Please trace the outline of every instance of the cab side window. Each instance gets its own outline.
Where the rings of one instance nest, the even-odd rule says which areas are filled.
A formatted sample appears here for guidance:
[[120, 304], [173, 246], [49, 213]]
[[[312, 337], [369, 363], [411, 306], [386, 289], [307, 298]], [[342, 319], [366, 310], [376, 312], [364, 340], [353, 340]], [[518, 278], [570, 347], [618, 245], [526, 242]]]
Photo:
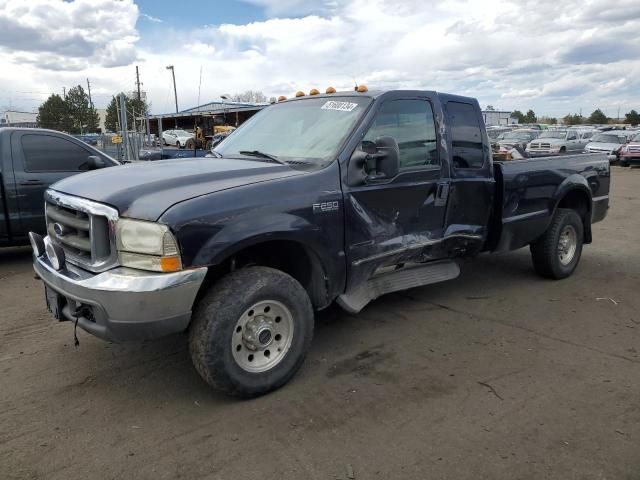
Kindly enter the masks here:
[[66, 139], [50, 135], [34, 134], [26, 134], [22, 136], [21, 142], [24, 154], [24, 165], [25, 171], [32, 172], [61, 171], [82, 171], [88, 169], [88, 157], [93, 154], [78, 145]]
[[439, 165], [437, 148], [435, 122], [431, 104], [427, 100], [411, 99], [386, 101], [381, 107], [363, 140], [375, 142], [377, 138], [388, 136], [393, 137], [398, 143], [400, 155], [400, 168], [404, 169], [434, 165]]
[[476, 111], [473, 105], [459, 102], [448, 102], [446, 107], [451, 134], [452, 144], [453, 163], [455, 168], [481, 168], [484, 163], [484, 154], [483, 141], [479, 122]]

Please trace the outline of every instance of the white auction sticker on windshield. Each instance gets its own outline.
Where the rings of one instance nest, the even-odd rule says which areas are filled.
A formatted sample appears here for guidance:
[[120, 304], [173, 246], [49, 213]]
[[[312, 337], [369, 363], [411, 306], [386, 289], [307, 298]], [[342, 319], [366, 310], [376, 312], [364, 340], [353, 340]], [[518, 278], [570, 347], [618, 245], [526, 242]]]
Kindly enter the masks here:
[[346, 102], [338, 101], [328, 101], [320, 108], [326, 110], [333, 110], [349, 112], [353, 111], [358, 105], [357, 103]]

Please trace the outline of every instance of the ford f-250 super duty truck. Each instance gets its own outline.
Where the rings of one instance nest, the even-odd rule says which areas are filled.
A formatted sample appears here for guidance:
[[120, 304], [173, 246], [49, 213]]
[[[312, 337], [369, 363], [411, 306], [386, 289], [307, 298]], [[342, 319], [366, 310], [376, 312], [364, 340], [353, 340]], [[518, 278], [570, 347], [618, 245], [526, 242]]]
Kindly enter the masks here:
[[190, 350], [196, 369], [210, 385], [237, 396], [257, 396], [285, 384], [299, 368], [312, 339], [315, 312], [335, 302], [354, 314], [381, 294], [456, 278], [459, 273], [457, 258], [530, 246], [535, 271], [548, 278], [560, 279], [571, 275], [579, 261], [583, 245], [592, 241], [592, 223], [604, 219], [608, 208], [609, 164], [605, 154], [494, 163], [477, 100], [429, 91], [336, 92], [285, 100], [260, 111], [213, 151], [214, 158], [158, 162], [152, 165], [131, 165], [73, 176], [52, 186], [45, 194], [48, 236], [31, 235], [36, 273], [44, 281], [48, 307], [59, 320], [69, 320], [98, 337], [112, 341], [145, 339], [188, 330]]

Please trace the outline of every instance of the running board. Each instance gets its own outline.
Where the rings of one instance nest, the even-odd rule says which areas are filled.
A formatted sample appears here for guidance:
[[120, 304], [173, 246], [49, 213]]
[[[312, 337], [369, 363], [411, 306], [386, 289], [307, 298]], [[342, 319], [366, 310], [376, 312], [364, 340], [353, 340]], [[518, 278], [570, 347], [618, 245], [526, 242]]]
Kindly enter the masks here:
[[338, 297], [337, 303], [349, 313], [358, 313], [371, 301], [385, 294], [449, 280], [459, 277], [460, 271], [458, 264], [452, 260], [442, 260], [425, 264], [420, 264], [381, 274], [370, 279]]

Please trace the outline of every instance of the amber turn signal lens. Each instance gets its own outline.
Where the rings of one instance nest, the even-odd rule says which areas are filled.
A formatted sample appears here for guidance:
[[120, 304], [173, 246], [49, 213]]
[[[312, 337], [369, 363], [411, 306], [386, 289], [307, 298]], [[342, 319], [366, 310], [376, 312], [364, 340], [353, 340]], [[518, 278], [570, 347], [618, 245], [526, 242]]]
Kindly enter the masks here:
[[160, 267], [163, 272], [173, 272], [181, 270], [181, 262], [179, 256], [166, 256], [160, 258]]
[[305, 93], [301, 91], [297, 91], [295, 96], [298, 97], [306, 96], [305, 95]]
[[336, 93], [336, 89], [335, 88], [330, 86], [326, 90], [326, 94], [331, 94]]

